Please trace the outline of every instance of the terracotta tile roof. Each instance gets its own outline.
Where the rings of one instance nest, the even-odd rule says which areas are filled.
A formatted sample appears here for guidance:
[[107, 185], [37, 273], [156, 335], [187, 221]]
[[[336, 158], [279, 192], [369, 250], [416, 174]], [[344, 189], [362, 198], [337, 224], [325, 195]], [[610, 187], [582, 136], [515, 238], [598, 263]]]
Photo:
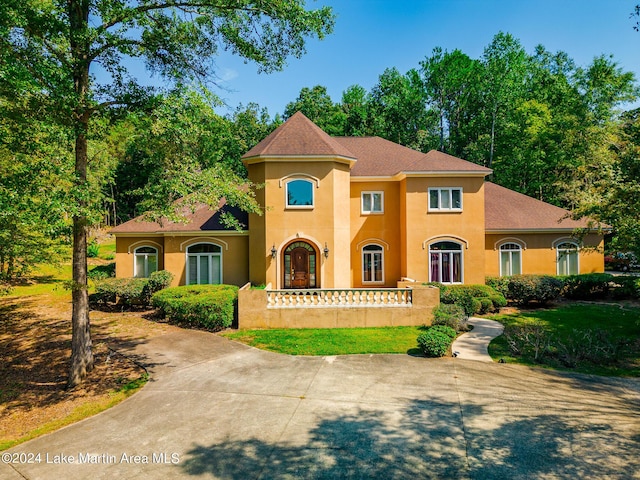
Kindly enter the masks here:
[[181, 232], [212, 231], [226, 231], [231, 230], [220, 223], [220, 214], [225, 211], [231, 213], [238, 221], [244, 225], [248, 225], [248, 214], [238, 208], [226, 205], [226, 201], [222, 198], [216, 211], [212, 210], [205, 205], [198, 207], [193, 213], [189, 210], [183, 212], [186, 218], [186, 223], [165, 221], [161, 224], [157, 222], [143, 221], [138, 217], [114, 227], [110, 232], [113, 234], [125, 234], [129, 233], [142, 234]]
[[485, 230], [521, 230], [525, 231], [538, 230], [570, 230], [589, 227], [587, 219], [575, 220], [567, 217], [570, 212], [566, 210], [519, 193], [490, 182], [485, 182]]
[[241, 158], [246, 159], [261, 156], [291, 156], [324, 155], [355, 158], [354, 154], [335, 139], [327, 134], [300, 112], [297, 112], [284, 123], [254, 147]]

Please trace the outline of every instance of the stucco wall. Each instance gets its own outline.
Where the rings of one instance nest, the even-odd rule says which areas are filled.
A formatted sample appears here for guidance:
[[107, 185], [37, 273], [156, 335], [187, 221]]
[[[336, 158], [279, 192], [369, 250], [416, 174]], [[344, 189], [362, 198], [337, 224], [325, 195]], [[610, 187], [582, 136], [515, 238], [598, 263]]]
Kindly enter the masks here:
[[[399, 182], [355, 182], [351, 184], [350, 202], [351, 246], [351, 284], [355, 289], [365, 286], [374, 287], [395, 287], [398, 280], [401, 276], [401, 238], [400, 225], [401, 221], [400, 188]], [[384, 279], [383, 283], [363, 284], [362, 263], [362, 247], [370, 243], [379, 245], [383, 247]], [[362, 214], [361, 203], [361, 192], [383, 192], [383, 213]]]
[[[263, 218], [257, 219], [253, 215], [249, 221], [257, 220], [257, 229], [251, 222], [251, 283], [271, 283], [279, 288], [282, 284], [282, 257], [284, 248], [293, 241], [304, 240], [317, 250], [317, 274], [320, 286], [324, 288], [345, 288], [350, 286], [350, 214], [348, 204], [350, 184], [349, 165], [328, 158], [309, 158], [292, 161], [273, 159], [248, 166], [250, 179], [256, 183], [264, 183], [260, 201], [266, 212]], [[310, 180], [314, 186], [314, 204], [312, 208], [288, 208], [286, 204], [286, 182], [295, 179]], [[277, 251], [276, 260], [271, 259], [271, 249], [274, 245]], [[321, 253], [326, 245], [330, 252], [327, 258]], [[260, 272], [261, 266], [264, 270], [264, 276]]]
[[[406, 256], [406, 269], [401, 275], [421, 281], [429, 281], [429, 244], [441, 241], [453, 241], [462, 244], [463, 264], [463, 283], [467, 284], [484, 283], [485, 274], [484, 191], [484, 177], [446, 177], [408, 177], [403, 181], [405, 193], [406, 215], [403, 233]], [[428, 191], [429, 187], [461, 187], [463, 191], [462, 212], [428, 212]]]
[[259, 290], [241, 289], [238, 293], [238, 320], [240, 329], [261, 328], [341, 328], [395, 326], [411, 326], [430, 325], [433, 318], [433, 310], [439, 303], [439, 289], [430, 287], [428, 288], [416, 288], [412, 290], [413, 305], [409, 307], [316, 307], [294, 308], [267, 308], [267, 290]]
[[[500, 276], [499, 251], [499, 246], [503, 243], [513, 242], [522, 245], [522, 274], [542, 274], [557, 275], [557, 253], [554, 245], [564, 240], [569, 242], [571, 238], [569, 232], [560, 232], [556, 233], [522, 234], [517, 233], [505, 234], [486, 234], [485, 268], [487, 276]], [[590, 234], [585, 237], [583, 242], [584, 246], [579, 252], [579, 270], [581, 274], [604, 272], [604, 256], [603, 252], [604, 242], [602, 235]]]
[[186, 281], [186, 250], [190, 245], [198, 243], [212, 243], [221, 247], [222, 253], [222, 282], [240, 286], [245, 284], [249, 278], [248, 236], [244, 234], [234, 235], [208, 235], [202, 234], [183, 236], [154, 237], [150, 238], [140, 237], [116, 237], [116, 277], [133, 277], [134, 250], [137, 246], [150, 245], [159, 249], [159, 268], [171, 272], [174, 276], [172, 286], [184, 285]]

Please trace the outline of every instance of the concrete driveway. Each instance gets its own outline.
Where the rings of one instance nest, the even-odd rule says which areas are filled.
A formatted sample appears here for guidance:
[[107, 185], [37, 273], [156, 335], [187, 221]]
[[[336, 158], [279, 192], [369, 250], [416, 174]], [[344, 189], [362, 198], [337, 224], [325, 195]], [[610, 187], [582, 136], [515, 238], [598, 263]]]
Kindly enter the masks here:
[[640, 381], [609, 379], [457, 359], [428, 359], [399, 355], [364, 355], [329, 357], [294, 357], [264, 352], [203, 332], [175, 331], [144, 344], [132, 345], [130, 351], [149, 364], [153, 380], [139, 393], [111, 410], [5, 452], [0, 468], [0, 479], [144, 479], [179, 478], [262, 479], [370, 478], [391, 479], [456, 478], [486, 479], [549, 478], [640, 478]]

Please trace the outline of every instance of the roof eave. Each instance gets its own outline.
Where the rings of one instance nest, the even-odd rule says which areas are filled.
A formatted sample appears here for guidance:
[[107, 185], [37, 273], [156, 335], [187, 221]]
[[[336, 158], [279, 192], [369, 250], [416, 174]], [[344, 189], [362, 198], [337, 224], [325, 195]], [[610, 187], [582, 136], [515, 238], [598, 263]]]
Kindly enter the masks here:
[[329, 154], [325, 155], [297, 155], [291, 154], [289, 155], [259, 155], [243, 158], [242, 161], [245, 165], [249, 165], [268, 162], [296, 162], [300, 160], [313, 161], [332, 161], [338, 163], [347, 164], [351, 169], [357, 161], [357, 158], [338, 155], [333, 155]]

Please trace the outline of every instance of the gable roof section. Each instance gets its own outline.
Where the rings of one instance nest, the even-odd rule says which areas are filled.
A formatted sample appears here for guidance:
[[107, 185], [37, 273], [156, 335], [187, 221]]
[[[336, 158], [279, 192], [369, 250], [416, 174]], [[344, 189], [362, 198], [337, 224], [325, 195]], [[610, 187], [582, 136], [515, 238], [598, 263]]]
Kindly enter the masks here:
[[237, 207], [228, 206], [223, 198], [215, 211], [204, 205], [197, 208], [192, 212], [190, 210], [183, 212], [187, 222], [176, 222], [166, 221], [161, 223], [141, 220], [141, 217], [134, 218], [111, 229], [110, 233], [115, 234], [149, 234], [180, 233], [204, 231], [233, 231], [222, 224], [220, 220], [220, 214], [223, 212], [230, 212], [242, 225], [248, 225], [248, 214]]
[[295, 156], [299, 157], [316, 155], [323, 156], [346, 157], [352, 159], [357, 158], [347, 148], [326, 133], [300, 112], [296, 113], [243, 156], [242, 160], [246, 160], [254, 157], [277, 156]]
[[488, 175], [492, 173], [491, 169], [485, 167], [439, 151], [432, 150], [403, 170], [409, 172], [418, 172], [422, 171], [439, 172], [474, 173]]
[[335, 140], [349, 150], [353, 152], [358, 160], [351, 170], [351, 176], [392, 176], [402, 170], [402, 167], [416, 161], [425, 154], [384, 139], [377, 137], [335, 137]]
[[491, 173], [490, 169], [444, 153], [432, 150], [426, 154], [378, 137], [335, 137], [335, 140], [344, 145], [347, 149], [355, 154], [358, 161], [351, 170], [351, 177], [392, 177], [400, 173], [442, 173], [447, 172], [467, 174], [482, 174], [487, 175]]
[[589, 228], [590, 226], [586, 219], [574, 220], [569, 217], [570, 212], [561, 208], [514, 191], [490, 182], [485, 182], [485, 231], [524, 231], [573, 230], [577, 228]]

